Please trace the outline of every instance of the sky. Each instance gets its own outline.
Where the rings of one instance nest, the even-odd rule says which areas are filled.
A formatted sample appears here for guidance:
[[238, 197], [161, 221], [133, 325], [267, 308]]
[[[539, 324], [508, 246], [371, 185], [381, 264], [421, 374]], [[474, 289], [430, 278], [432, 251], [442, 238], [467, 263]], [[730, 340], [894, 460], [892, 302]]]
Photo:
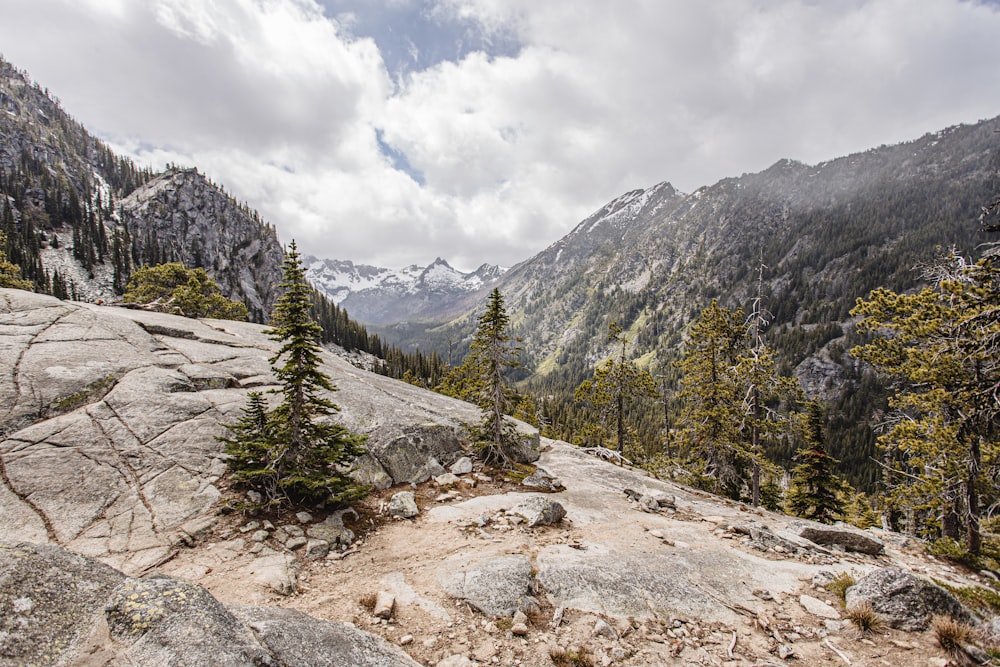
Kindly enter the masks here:
[[193, 165], [275, 225], [282, 243], [295, 239], [304, 254], [395, 268], [443, 259], [468, 272], [485, 263], [511, 266], [545, 249], [594, 211], [624, 192], [669, 181], [683, 193], [790, 158], [810, 164], [1000, 114], [1000, 74], [995, 47], [1000, 28], [998, 3], [964, 0], [184, 0], [0, 0], [0, 54], [50, 91], [90, 131], [143, 166]]

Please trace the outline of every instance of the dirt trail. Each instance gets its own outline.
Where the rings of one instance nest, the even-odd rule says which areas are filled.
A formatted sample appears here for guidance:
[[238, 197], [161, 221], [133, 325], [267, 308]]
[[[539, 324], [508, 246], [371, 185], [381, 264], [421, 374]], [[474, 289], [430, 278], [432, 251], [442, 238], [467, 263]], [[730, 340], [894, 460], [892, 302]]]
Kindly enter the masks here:
[[[907, 665], [940, 667], [946, 663], [930, 633], [910, 634], [891, 631], [863, 639], [845, 622], [821, 618], [805, 610], [798, 599], [802, 593], [831, 603], [831, 610], [840, 609], [833, 595], [810, 584], [819, 570], [861, 572], [894, 561], [919, 566], [923, 556], [893, 547], [881, 558], [843, 554], [836, 562], [812, 563], [791, 555], [752, 550], [722, 527], [755, 520], [781, 530], [790, 518], [727, 502], [597, 460], [565, 444], [548, 442], [539, 465], [562, 481], [566, 490], [547, 496], [564, 504], [568, 517], [559, 525], [529, 529], [498, 518], [526, 496], [521, 489], [436, 502], [434, 489], [423, 489], [420, 517], [387, 522], [364, 536], [354, 553], [341, 560], [304, 561], [299, 575], [299, 593], [282, 597], [244, 575], [254, 556], [233, 546], [241, 536], [234, 526], [219, 525], [215, 535], [162, 566], [164, 572], [197, 580], [223, 601], [294, 607], [320, 618], [351, 622], [401, 645], [415, 659], [430, 666], [451, 655], [464, 655], [475, 664], [538, 666], [554, 665], [551, 655], [577, 651], [596, 665], [847, 665]], [[606, 609], [622, 602], [615, 595], [578, 593], [567, 601], [540, 591], [541, 609], [530, 616], [525, 637], [510, 633], [510, 619], [491, 619], [446, 595], [439, 582], [440, 569], [456, 554], [485, 558], [519, 553], [531, 559], [541, 580], [552, 569], [579, 567], [580, 579], [621, 567], [640, 585], [625, 591], [641, 598], [643, 612], [619, 616]], [[666, 492], [676, 497], [676, 512], [645, 513], [621, 491], [625, 488]], [[394, 592], [396, 609], [388, 622], [373, 617], [367, 604], [378, 590]], [[478, 517], [498, 517], [482, 528], [473, 524]], [[565, 606], [558, 628], [551, 624], [559, 606]], [[602, 619], [608, 627], [595, 628]]]

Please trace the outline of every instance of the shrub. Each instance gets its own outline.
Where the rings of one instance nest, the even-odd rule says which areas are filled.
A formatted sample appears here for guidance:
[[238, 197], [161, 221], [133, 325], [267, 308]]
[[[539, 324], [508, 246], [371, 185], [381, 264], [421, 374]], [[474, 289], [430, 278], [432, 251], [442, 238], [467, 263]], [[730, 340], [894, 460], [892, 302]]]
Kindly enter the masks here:
[[843, 572], [836, 575], [832, 581], [826, 585], [827, 590], [834, 594], [844, 603], [846, 599], [846, 590], [856, 583], [855, 576], [851, 573], [847, 572]]

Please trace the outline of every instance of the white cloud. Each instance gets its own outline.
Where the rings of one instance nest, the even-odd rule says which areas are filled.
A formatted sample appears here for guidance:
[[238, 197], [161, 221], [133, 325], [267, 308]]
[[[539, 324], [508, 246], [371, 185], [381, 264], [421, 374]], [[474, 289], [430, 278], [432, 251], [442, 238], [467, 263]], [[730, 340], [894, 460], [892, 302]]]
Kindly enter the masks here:
[[[853, 0], [849, 2], [717, 0], [710, 3], [577, 0], [439, 0], [432, 6], [384, 17], [425, 17], [436, 24], [431, 34], [467, 41], [474, 26], [481, 32], [476, 43], [504, 40], [506, 57], [476, 52], [392, 79], [374, 40], [355, 34], [364, 2], [339, 15], [310, 0], [30, 0], [5, 8], [0, 37], [4, 55], [58, 95], [67, 109], [95, 132], [157, 167], [168, 161], [197, 166], [275, 223], [284, 241], [296, 237], [305, 253], [397, 266], [441, 256], [469, 269], [484, 261], [513, 264], [556, 240], [580, 219], [622, 192], [668, 179], [685, 191], [727, 176], [763, 169], [782, 156], [812, 162], [996, 114], [1000, 106], [1000, 76], [992, 51], [1000, 16], [992, 5], [963, 1]], [[423, 177], [419, 184], [380, 152], [376, 132]], [[399, 38], [405, 50], [462, 51], [422, 41], [416, 33]], [[403, 23], [384, 27], [385, 34], [408, 27]]]

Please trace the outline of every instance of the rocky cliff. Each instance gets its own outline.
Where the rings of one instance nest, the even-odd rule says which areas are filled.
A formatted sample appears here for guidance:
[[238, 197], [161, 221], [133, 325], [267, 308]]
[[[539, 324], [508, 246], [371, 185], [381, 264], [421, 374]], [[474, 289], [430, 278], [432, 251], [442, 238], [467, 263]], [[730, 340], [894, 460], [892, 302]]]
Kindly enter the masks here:
[[241, 206], [194, 169], [174, 169], [157, 176], [119, 201], [119, 219], [136, 242], [139, 253], [152, 244], [164, 258], [182, 262], [187, 267], [202, 267], [214, 278], [225, 296], [246, 303], [254, 321], [266, 321], [278, 296], [283, 251], [273, 228], [265, 224], [247, 206]]
[[119, 297], [134, 266], [172, 261], [206, 269], [227, 297], [246, 302], [255, 321], [263, 321], [269, 316], [281, 275], [282, 250], [273, 227], [195, 170], [170, 166], [158, 175], [118, 155], [79, 124], [42, 88], [0, 57], [0, 230], [7, 234], [7, 253], [40, 291], [92, 301], [113, 301]]
[[[545, 439], [535, 475], [509, 480], [468, 460], [463, 423], [477, 419], [473, 406], [356, 369], [327, 352], [322, 366], [338, 386], [339, 419], [370, 437], [362, 473], [382, 489], [352, 511], [243, 516], [219, 511], [241, 499], [228, 490], [220, 445], [221, 423], [235, 418], [249, 389], [273, 386], [267, 360], [276, 348], [256, 324], [203, 320], [61, 301], [17, 290], [0, 290], [0, 355], [7, 370], [0, 379], [0, 516], [0, 664], [81, 665], [171, 664], [412, 665], [520, 664], [524, 667], [576, 664], [781, 664], [796, 657], [803, 664], [948, 664], [928, 627], [932, 612], [980, 623], [929, 576], [958, 589], [986, 585], [986, 575], [952, 568], [925, 556], [919, 542], [890, 533], [814, 525], [720, 499], [605, 462], [567, 444]], [[848, 599], [869, 601], [889, 623], [876, 642], [858, 641], [827, 581], [844, 571], [859, 579]], [[412, 512], [396, 512], [407, 495]]]

